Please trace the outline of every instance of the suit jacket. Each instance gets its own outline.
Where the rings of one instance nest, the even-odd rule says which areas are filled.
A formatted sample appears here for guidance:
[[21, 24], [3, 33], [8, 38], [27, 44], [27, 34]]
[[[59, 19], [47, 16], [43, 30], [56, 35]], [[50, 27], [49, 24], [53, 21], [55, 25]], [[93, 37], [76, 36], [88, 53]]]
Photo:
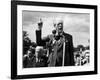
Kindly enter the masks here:
[[63, 32], [63, 35], [65, 39], [64, 41], [63, 38], [60, 38], [59, 41], [55, 42], [57, 43], [52, 44], [54, 40], [54, 36], [53, 35], [49, 35], [46, 37], [42, 39], [41, 36], [42, 31], [40, 30], [41, 31], [36, 31], [36, 37], [37, 45], [42, 46], [44, 46], [45, 48], [47, 41], [49, 43], [51, 47], [50, 46], [50, 50], [49, 48], [50, 52], [48, 60], [48, 66], [62, 66], [63, 54], [63, 44], [65, 40], [65, 51], [64, 62], [64, 66], [73, 66], [74, 64], [74, 60], [73, 47], [72, 36], [69, 34]]

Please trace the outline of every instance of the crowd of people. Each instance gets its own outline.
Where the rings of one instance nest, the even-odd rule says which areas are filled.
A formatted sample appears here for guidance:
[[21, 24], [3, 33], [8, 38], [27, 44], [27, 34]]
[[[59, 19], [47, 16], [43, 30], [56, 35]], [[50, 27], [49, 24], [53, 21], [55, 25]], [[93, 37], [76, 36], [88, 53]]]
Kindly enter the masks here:
[[[42, 49], [44, 48], [40, 46], [37, 46], [35, 49], [31, 46], [32, 49], [29, 49], [25, 55], [24, 53], [23, 60], [23, 67], [25, 68], [38, 67], [47, 67], [47, 62], [48, 58], [46, 54], [46, 50]], [[33, 49], [35, 52], [32, 52]]]
[[[48, 49], [43, 49], [43, 47], [41, 46], [33, 47], [31, 45], [29, 50], [27, 50], [26, 54], [23, 55], [23, 67], [25, 68], [40, 67], [48, 67], [48, 62], [49, 64], [48, 60], [49, 56], [48, 53]], [[87, 48], [87, 50], [81, 51], [74, 51], [74, 60], [75, 64], [73, 65], [77, 66], [81, 66], [88, 65], [90, 62], [90, 52]]]
[[89, 49], [88, 49], [84, 51], [80, 51], [74, 52], [74, 56], [75, 66], [81, 66], [88, 65], [90, 62], [90, 53]]

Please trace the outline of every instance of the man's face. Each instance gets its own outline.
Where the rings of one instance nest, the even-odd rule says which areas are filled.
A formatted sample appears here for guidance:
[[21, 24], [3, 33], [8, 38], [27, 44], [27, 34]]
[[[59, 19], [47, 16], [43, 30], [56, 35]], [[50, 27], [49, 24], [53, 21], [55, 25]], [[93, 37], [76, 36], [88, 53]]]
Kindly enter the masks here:
[[43, 49], [41, 48], [36, 48], [35, 55], [37, 58], [41, 57], [43, 54]]
[[28, 54], [31, 59], [32, 55], [31, 51], [28, 51]]
[[58, 23], [56, 29], [58, 34], [62, 33], [63, 31], [63, 23]]
[[40, 52], [40, 50], [38, 49], [36, 49], [35, 54], [37, 58]]

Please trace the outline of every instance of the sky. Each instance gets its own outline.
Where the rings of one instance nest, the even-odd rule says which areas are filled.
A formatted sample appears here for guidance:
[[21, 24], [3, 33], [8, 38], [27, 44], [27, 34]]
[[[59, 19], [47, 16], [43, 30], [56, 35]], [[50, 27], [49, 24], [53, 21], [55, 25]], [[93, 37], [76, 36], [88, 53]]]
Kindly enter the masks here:
[[44, 12], [28, 11], [23, 11], [22, 14], [22, 23], [23, 31], [27, 31], [28, 35], [29, 34], [28, 36], [31, 40], [32, 42], [36, 42], [36, 40], [35, 31], [37, 27], [37, 23], [39, 22], [40, 18], [42, 19], [43, 23], [42, 33], [42, 37], [44, 37], [50, 34], [51, 34], [52, 30], [54, 29], [53, 25], [56, 21], [60, 19], [61, 20], [63, 20], [64, 26], [64, 32], [71, 34], [73, 37], [73, 44], [76, 48], [77, 45], [82, 45], [86, 46], [89, 45], [88, 41], [90, 38], [90, 14], [86, 13], [69, 13], [65, 12], [67, 13], [50, 12]]

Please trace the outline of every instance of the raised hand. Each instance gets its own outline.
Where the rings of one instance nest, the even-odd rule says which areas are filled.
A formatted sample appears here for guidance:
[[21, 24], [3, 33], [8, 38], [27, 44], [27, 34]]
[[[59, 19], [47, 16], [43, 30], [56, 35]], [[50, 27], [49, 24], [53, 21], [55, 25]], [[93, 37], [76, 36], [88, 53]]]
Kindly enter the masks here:
[[40, 17], [40, 21], [38, 23], [38, 30], [41, 30], [43, 25], [42, 19]]

